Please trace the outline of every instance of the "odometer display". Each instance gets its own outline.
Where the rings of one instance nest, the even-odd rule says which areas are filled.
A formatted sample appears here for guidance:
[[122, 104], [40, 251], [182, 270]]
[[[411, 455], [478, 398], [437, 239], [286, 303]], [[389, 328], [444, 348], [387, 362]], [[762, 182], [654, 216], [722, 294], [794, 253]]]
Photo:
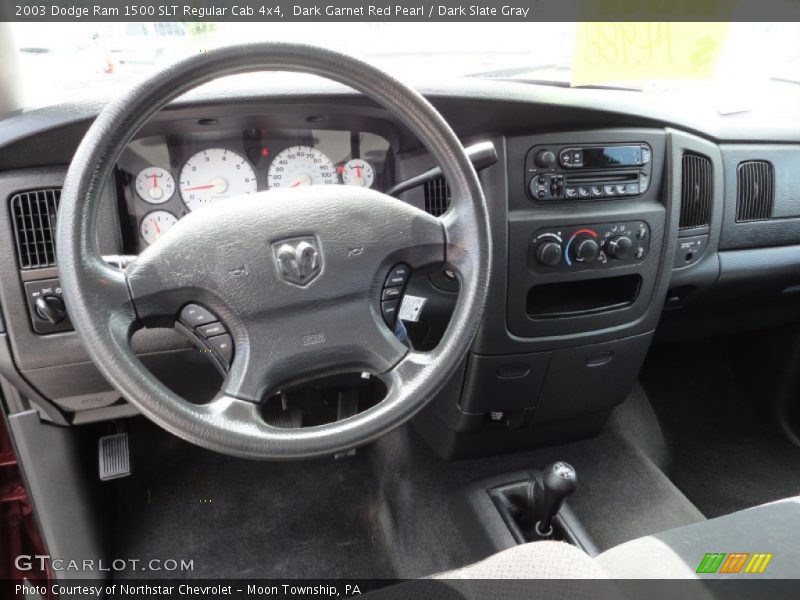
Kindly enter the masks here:
[[338, 183], [338, 177], [335, 166], [328, 156], [319, 150], [308, 146], [293, 146], [285, 149], [276, 155], [269, 167], [267, 180], [269, 189], [281, 189], [313, 185], [333, 185]]

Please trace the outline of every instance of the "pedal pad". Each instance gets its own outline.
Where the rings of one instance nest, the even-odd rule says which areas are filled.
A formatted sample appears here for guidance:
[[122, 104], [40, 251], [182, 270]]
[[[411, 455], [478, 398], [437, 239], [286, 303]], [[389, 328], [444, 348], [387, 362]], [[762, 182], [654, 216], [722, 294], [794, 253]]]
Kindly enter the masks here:
[[99, 451], [99, 476], [100, 480], [105, 481], [125, 477], [131, 474], [130, 453], [127, 433], [121, 433], [117, 434], [104, 436], [99, 439], [98, 449]]

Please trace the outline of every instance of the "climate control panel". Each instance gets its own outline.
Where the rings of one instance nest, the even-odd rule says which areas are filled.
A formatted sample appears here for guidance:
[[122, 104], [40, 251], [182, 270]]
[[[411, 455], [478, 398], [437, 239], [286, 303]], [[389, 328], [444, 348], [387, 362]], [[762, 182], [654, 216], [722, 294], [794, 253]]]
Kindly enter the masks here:
[[645, 221], [622, 222], [545, 228], [537, 231], [531, 236], [528, 252], [528, 266], [537, 271], [567, 271], [589, 269], [600, 269], [640, 262], [646, 257], [649, 251], [650, 228]]

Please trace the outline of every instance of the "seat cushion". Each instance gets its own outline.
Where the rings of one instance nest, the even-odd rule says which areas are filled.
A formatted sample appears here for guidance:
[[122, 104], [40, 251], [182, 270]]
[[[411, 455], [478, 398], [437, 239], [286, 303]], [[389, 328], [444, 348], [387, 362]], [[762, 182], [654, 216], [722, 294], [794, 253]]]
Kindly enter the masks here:
[[630, 541], [610, 549], [597, 557], [597, 563], [611, 578], [718, 578], [749, 577], [791, 579], [800, 577], [800, 498], [794, 497]]
[[524, 544], [502, 551], [474, 564], [435, 576], [438, 579], [594, 579], [607, 577], [602, 569], [584, 551], [563, 542], [543, 541]]

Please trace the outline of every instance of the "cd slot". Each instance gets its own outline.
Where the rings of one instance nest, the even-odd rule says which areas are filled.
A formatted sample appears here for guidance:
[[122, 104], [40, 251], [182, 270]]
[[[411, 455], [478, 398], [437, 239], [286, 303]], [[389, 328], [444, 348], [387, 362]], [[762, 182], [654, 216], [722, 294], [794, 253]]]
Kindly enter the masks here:
[[638, 182], [639, 178], [639, 171], [627, 173], [595, 174], [570, 174], [565, 177], [567, 185], [589, 185], [597, 183], [629, 183]]

